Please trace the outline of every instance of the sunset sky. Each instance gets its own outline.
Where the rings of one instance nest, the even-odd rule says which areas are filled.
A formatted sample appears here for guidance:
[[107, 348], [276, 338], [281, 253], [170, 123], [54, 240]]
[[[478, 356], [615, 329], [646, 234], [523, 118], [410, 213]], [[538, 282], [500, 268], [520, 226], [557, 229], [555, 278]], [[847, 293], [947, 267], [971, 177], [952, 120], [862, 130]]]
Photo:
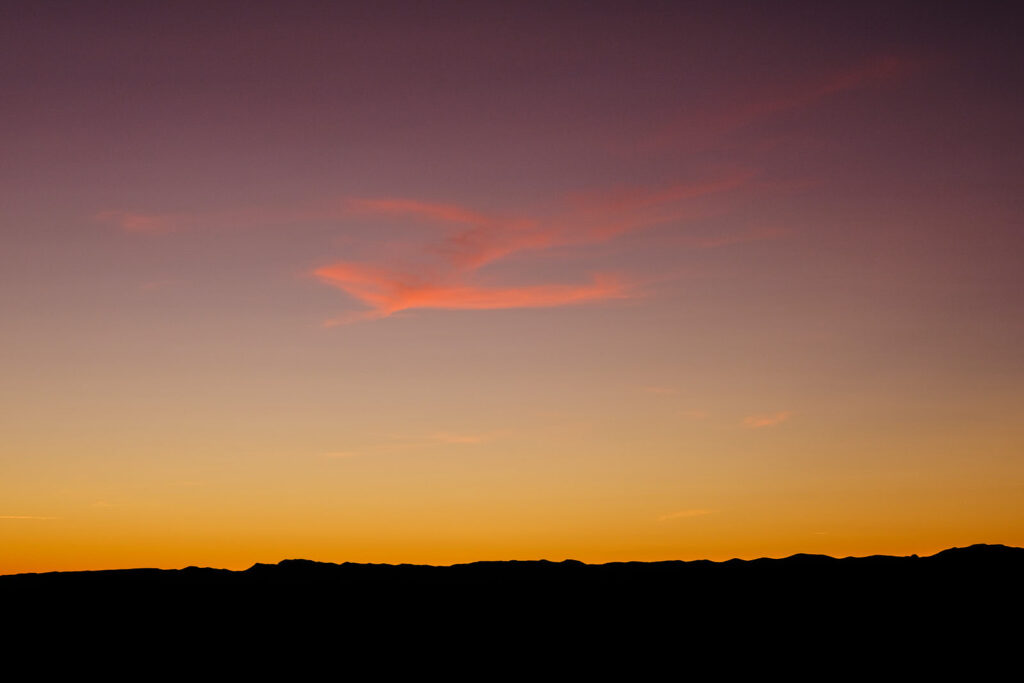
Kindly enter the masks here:
[[24, 2], [5, 7], [0, 28], [0, 573], [122, 567], [245, 566], [297, 557], [326, 561], [447, 563], [502, 559], [657, 560], [826, 554], [929, 554], [956, 544], [1024, 542], [1024, 64], [1014, 3], [348, 2]]

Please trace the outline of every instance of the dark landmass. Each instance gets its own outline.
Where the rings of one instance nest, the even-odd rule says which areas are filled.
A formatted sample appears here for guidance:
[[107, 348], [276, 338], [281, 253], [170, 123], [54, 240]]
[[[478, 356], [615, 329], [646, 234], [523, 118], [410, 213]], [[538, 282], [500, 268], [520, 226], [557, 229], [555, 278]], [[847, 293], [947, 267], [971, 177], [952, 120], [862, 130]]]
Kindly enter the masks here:
[[611, 563], [591, 566], [574, 560], [485, 562], [448, 566], [331, 563], [297, 560], [255, 565], [245, 571], [192, 567], [176, 570], [140, 569], [0, 575], [0, 601], [4, 622], [29, 640], [75, 642], [91, 653], [135, 647], [173, 659], [167, 648], [192, 656], [197, 649], [224, 660], [224, 652], [238, 653], [249, 669], [283, 649], [320, 658], [340, 650], [349, 655], [373, 655], [385, 670], [397, 656], [406, 664], [482, 661], [498, 668], [554, 656], [568, 672], [577, 665], [597, 674], [612, 659], [632, 669], [645, 661], [671, 662], [677, 656], [700, 659], [724, 671], [798, 661], [848, 668], [865, 659], [896, 652], [905, 666], [966, 652], [1015, 653], [1024, 630], [1024, 549], [997, 545], [976, 545], [946, 550], [931, 556], [841, 558], [803, 554], [780, 559]]
[[320, 604], [344, 604], [347, 610], [434, 601], [469, 609], [481, 604], [517, 609], [530, 603], [548, 610], [561, 604], [568, 608], [600, 604], [605, 611], [640, 612], [667, 608], [706, 613], [724, 610], [776, 610], [784, 607], [806, 611], [862, 610], [871, 605], [912, 605], [920, 609], [942, 605], [945, 609], [1019, 602], [1024, 578], [1024, 548], [981, 544], [963, 548], [952, 548], [927, 557], [882, 556], [835, 558], [823, 555], [799, 554], [780, 559], [709, 561], [618, 562], [592, 565], [573, 560], [479, 562], [449, 566], [332, 563], [293, 559], [273, 564], [257, 564], [244, 571], [194, 567], [175, 570], [133, 569], [0, 575], [0, 599], [89, 598], [106, 600], [111, 604], [193, 599], [202, 595], [215, 601], [258, 600], [268, 608], [300, 598]]
[[951, 548], [927, 557], [876, 556], [836, 558], [824, 555], [800, 554], [778, 559], [707, 561], [616, 562], [590, 565], [576, 560], [485, 561], [447, 566], [417, 565], [412, 564], [334, 563], [289, 558], [276, 564], [258, 563], [243, 571], [191, 566], [183, 569], [162, 569], [148, 568], [35, 573], [0, 575], [0, 591], [46, 587], [50, 589], [74, 586], [109, 589], [121, 586], [148, 587], [244, 587], [315, 586], [320, 589], [435, 587], [513, 588], [517, 586], [604, 587], [618, 586], [673, 585], [679, 590], [698, 590], [703, 587], [764, 588], [792, 583], [842, 581], [847, 591], [879, 580], [917, 582], [941, 579], [961, 581], [969, 576], [983, 576], [989, 581], [1024, 578], [1024, 548], [979, 544], [963, 548]]

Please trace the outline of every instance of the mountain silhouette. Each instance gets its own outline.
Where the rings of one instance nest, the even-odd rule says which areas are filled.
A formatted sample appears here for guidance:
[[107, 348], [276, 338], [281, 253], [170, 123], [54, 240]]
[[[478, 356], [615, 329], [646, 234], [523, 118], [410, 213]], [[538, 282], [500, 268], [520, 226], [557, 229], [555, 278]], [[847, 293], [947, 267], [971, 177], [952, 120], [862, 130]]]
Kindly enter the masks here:
[[836, 557], [802, 554], [779, 559], [708, 561], [618, 562], [590, 565], [575, 560], [480, 562], [448, 566], [335, 563], [290, 559], [237, 571], [193, 566], [175, 570], [149, 568], [0, 575], [0, 598], [6, 623], [28, 638], [73, 642], [90, 653], [135, 647], [162, 659], [195, 647], [223, 660], [225, 651], [237, 654], [249, 669], [279, 650], [319, 657], [332, 652], [371, 654], [379, 666], [426, 662], [482, 666], [474, 675], [527, 660], [535, 668], [554, 657], [565, 675], [600, 673], [613, 662], [637, 674], [647, 661], [679, 666], [699, 660], [714, 668], [763, 670], [771, 662], [797, 662], [847, 670], [890, 654], [900, 656], [910, 671], [922, 661], [963, 652], [967, 644], [1011, 653], [1018, 645], [1024, 592], [1024, 549], [997, 545], [951, 548], [927, 557]]
[[736, 559], [720, 562], [705, 560], [688, 561], [618, 562], [591, 565], [572, 559], [556, 562], [545, 560], [484, 561], [446, 566], [408, 564], [336, 563], [289, 558], [274, 564], [258, 563], [242, 571], [192, 566], [177, 570], [148, 568], [32, 573], [0, 575], [0, 593], [81, 586], [113, 588], [120, 584], [136, 586], [219, 586], [300, 585], [314, 583], [319, 587], [373, 584], [439, 586], [481, 585], [503, 586], [559, 584], [615, 586], [620, 585], [662, 583], [683, 587], [694, 581], [706, 585], [739, 582], [732, 587], [769, 580], [783, 584], [844, 578], [861, 582], [878, 578], [926, 581], [944, 578], [954, 569], [960, 580], [976, 573], [991, 577], [1024, 570], [1024, 549], [1002, 545], [977, 544], [968, 547], [947, 549], [928, 557], [875, 556], [835, 558], [825, 555], [802, 553], [783, 558]]

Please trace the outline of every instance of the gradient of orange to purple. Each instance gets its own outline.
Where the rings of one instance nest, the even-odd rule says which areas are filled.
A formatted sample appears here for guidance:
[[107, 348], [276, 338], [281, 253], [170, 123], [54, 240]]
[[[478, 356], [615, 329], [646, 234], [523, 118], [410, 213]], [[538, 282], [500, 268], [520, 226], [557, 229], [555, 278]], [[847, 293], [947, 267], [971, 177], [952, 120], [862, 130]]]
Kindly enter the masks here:
[[655, 560], [825, 554], [922, 553], [978, 542], [1024, 546], [1024, 70], [1013, 3], [486, 3], [37, 3], [8, 7], [1, 25], [0, 294], [0, 572], [197, 564], [236, 568], [293, 557], [330, 561], [449, 563], [488, 559]]

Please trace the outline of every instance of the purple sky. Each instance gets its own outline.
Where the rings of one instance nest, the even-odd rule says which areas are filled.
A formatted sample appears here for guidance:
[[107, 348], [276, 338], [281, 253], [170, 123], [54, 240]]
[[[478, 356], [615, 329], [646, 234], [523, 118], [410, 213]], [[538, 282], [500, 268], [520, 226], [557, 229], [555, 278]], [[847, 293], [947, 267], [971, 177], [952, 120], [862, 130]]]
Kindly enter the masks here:
[[425, 561], [571, 556], [588, 561], [797, 553], [919, 552], [978, 541], [1023, 544], [1024, 228], [1024, 72], [1018, 15], [1009, 4], [819, 3], [555, 3], [53, 3], [9, 7], [1, 24], [0, 307], [4, 345], [0, 402], [0, 542], [15, 550], [1, 571], [138, 564], [239, 566], [298, 554], [326, 560]]

